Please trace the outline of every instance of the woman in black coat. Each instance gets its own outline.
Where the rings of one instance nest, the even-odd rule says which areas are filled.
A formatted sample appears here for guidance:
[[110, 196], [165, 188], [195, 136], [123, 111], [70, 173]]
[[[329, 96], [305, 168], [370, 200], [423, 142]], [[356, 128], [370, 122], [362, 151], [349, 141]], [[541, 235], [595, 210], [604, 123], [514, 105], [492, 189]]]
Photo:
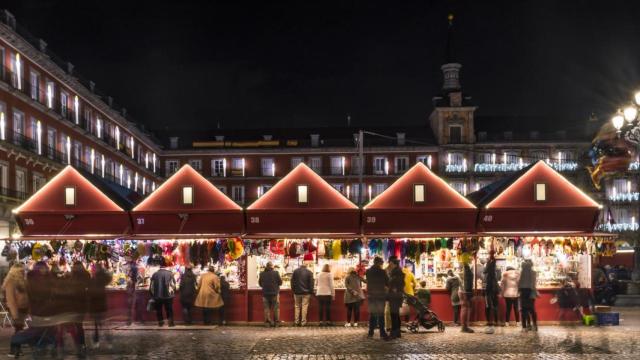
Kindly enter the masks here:
[[193, 306], [197, 293], [197, 279], [194, 273], [193, 273], [191, 265], [188, 265], [185, 269], [185, 271], [181, 278], [179, 287], [180, 295], [180, 300], [183, 310], [184, 321], [187, 325], [191, 325], [192, 321], [192, 310]]

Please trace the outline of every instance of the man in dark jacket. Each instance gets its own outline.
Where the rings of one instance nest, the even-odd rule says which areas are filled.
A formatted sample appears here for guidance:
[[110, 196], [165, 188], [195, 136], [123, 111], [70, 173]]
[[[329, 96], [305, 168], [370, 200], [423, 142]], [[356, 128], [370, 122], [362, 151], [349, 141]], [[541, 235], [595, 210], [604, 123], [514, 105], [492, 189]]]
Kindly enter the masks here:
[[[259, 274], [259, 285], [263, 291], [263, 301], [264, 317], [266, 326], [276, 327], [279, 320], [279, 289], [282, 284], [281, 278], [278, 272], [273, 269], [273, 264], [268, 261], [264, 271]], [[273, 322], [271, 319], [271, 309], [273, 309]]]
[[185, 269], [185, 271], [181, 278], [179, 290], [180, 290], [180, 302], [182, 307], [184, 320], [186, 325], [192, 325], [192, 311], [194, 302], [196, 297], [197, 281], [196, 275], [193, 272], [191, 264], [188, 264]]
[[173, 299], [175, 294], [176, 286], [175, 280], [171, 271], [166, 268], [166, 261], [161, 257], [160, 264], [161, 268], [152, 275], [150, 285], [150, 293], [155, 302], [156, 312], [158, 324], [161, 328], [164, 324], [162, 309], [164, 307], [169, 324], [169, 328], [174, 326], [173, 313]]
[[468, 326], [471, 315], [471, 302], [473, 295], [473, 273], [469, 265], [469, 259], [465, 260], [463, 257], [463, 274], [462, 285], [459, 293], [461, 302], [461, 308], [462, 327], [461, 332], [470, 333], [474, 333], [474, 331]]
[[220, 288], [221, 296], [223, 301], [223, 305], [218, 310], [219, 317], [218, 321], [218, 325], [221, 326], [226, 325], [225, 314], [225, 309], [231, 305], [231, 292], [230, 283], [227, 281], [225, 276], [220, 276]]
[[314, 290], [314, 284], [313, 273], [308, 269], [306, 264], [304, 263], [292, 273], [291, 285], [294, 296], [295, 309], [294, 322], [296, 326], [305, 326], [307, 322], [307, 313], [310, 297]]
[[495, 259], [493, 250], [491, 250], [489, 259], [483, 272], [485, 289], [485, 315], [487, 322], [488, 329], [485, 331], [488, 333], [493, 333], [493, 325], [498, 326], [498, 294], [500, 291], [497, 279], [496, 259]]
[[368, 337], [372, 338], [376, 327], [380, 329], [380, 336], [384, 339], [388, 339], [388, 336], [385, 330], [384, 317], [384, 312], [385, 302], [387, 295], [387, 291], [389, 283], [389, 279], [384, 269], [382, 269], [383, 259], [375, 256], [373, 264], [366, 272], [365, 275], [367, 286], [367, 295], [369, 315], [369, 328]]
[[404, 288], [404, 274], [399, 265], [399, 261], [397, 257], [393, 256], [389, 258], [390, 279], [389, 280], [389, 292], [388, 297], [391, 316], [391, 331], [390, 335], [391, 339], [400, 338], [401, 336], [401, 328], [400, 309], [402, 305], [404, 297], [403, 298]]

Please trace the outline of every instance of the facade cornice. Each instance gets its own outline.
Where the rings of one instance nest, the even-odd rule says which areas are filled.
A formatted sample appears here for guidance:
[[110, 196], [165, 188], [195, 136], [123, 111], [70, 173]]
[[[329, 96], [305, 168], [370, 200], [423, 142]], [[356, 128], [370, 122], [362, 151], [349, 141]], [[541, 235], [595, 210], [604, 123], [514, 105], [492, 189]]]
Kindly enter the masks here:
[[[280, 148], [260, 149], [250, 148], [252, 149], [243, 148], [205, 149], [171, 150], [164, 150], [161, 155], [168, 159], [186, 156], [203, 156], [234, 155], [234, 154], [247, 156], [256, 155], [332, 155], [357, 154], [358, 150], [354, 147], [328, 147], [326, 148], [304, 148], [284, 149]], [[393, 147], [364, 147], [364, 154], [377, 153], [398, 153], [396, 154], [411, 153], [438, 152], [438, 146], [395, 146]]]

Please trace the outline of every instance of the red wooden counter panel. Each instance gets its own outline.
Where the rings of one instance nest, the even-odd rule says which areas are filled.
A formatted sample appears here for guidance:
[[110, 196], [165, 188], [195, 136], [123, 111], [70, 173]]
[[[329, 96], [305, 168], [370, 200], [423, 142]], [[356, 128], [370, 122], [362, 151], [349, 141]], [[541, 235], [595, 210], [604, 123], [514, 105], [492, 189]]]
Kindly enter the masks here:
[[[227, 322], [263, 322], [262, 291], [257, 289], [246, 290], [232, 290], [231, 300], [225, 309]], [[538, 321], [559, 321], [560, 312], [557, 304], [550, 304], [550, 300], [554, 295], [556, 290], [550, 289], [539, 290], [540, 296], [536, 301], [536, 309], [538, 316]], [[449, 294], [444, 290], [432, 290], [432, 301], [431, 308], [443, 321], [453, 321], [453, 314]], [[108, 291], [109, 316], [116, 320], [126, 320], [127, 296], [125, 291], [121, 290]], [[292, 322], [294, 318], [294, 300], [291, 290], [280, 290], [280, 320], [287, 322]], [[344, 290], [338, 289], [331, 310], [332, 321], [339, 323], [346, 321], [346, 307], [343, 300]], [[148, 291], [138, 290], [138, 307], [144, 321], [156, 321], [155, 312], [146, 312], [146, 306], [148, 299]], [[484, 298], [478, 294], [473, 301], [473, 308], [472, 321], [485, 321], [484, 310]], [[318, 302], [315, 296], [311, 296], [308, 312], [308, 322], [318, 322]], [[182, 321], [182, 307], [179, 301], [179, 296], [175, 297], [173, 305], [175, 321]], [[360, 307], [360, 321], [368, 321], [367, 303], [365, 300]], [[499, 298], [500, 303], [499, 314], [500, 321], [504, 321], [505, 311], [505, 303], [503, 298]], [[202, 315], [201, 308], [194, 308], [194, 320], [200, 322]], [[579, 320], [573, 313], [563, 320]]]

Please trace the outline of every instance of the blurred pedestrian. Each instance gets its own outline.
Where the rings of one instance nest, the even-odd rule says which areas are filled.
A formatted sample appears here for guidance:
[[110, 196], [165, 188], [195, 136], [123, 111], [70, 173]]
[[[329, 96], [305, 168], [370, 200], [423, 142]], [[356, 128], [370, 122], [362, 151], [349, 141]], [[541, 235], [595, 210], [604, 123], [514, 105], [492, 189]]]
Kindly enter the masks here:
[[197, 280], [196, 276], [193, 272], [192, 266], [193, 265], [189, 264], [185, 267], [185, 271], [180, 280], [179, 290], [180, 294], [180, 301], [182, 308], [184, 321], [186, 325], [192, 325], [192, 310], [196, 296], [197, 292]]
[[110, 284], [112, 280], [112, 274], [101, 261], [96, 264], [96, 265], [94, 274], [89, 285], [89, 312], [92, 317], [94, 324], [93, 344], [94, 348], [100, 348], [100, 330], [104, 331], [109, 346], [111, 346], [111, 335], [108, 331], [108, 327], [105, 323], [107, 319], [107, 314], [108, 306], [107, 301], [106, 286]]
[[172, 272], [167, 267], [167, 263], [164, 258], [160, 258], [160, 269], [153, 274], [150, 283], [150, 294], [154, 302], [158, 324], [160, 327], [164, 326], [163, 309], [164, 308], [168, 322], [168, 326], [171, 327], [175, 326], [173, 314], [173, 301], [176, 289], [176, 283]]
[[400, 311], [404, 298], [403, 294], [405, 286], [405, 275], [400, 267], [398, 258], [392, 255], [389, 259], [390, 276], [389, 279], [389, 292], [388, 297], [391, 316], [391, 330], [390, 335], [391, 339], [400, 338], [401, 336], [401, 326]]
[[335, 293], [333, 277], [328, 263], [323, 266], [322, 271], [318, 276], [318, 283], [316, 293], [319, 303], [319, 318], [320, 326], [332, 326], [330, 315], [331, 311], [331, 303], [335, 298]]
[[347, 308], [347, 321], [345, 324], [346, 327], [353, 326], [358, 326], [360, 311], [360, 305], [364, 298], [362, 287], [362, 280], [354, 268], [352, 267], [348, 269], [348, 274], [345, 280], [344, 302]]
[[215, 309], [219, 309], [223, 304], [222, 298], [221, 296], [220, 281], [219, 277], [215, 273], [215, 268], [211, 265], [206, 273], [201, 275], [198, 282], [198, 290], [194, 305], [197, 307], [202, 308], [203, 314], [203, 320], [205, 325], [213, 325], [213, 314]]
[[461, 332], [468, 333], [474, 333], [474, 330], [469, 327], [469, 323], [471, 315], [471, 303], [473, 295], [473, 273], [469, 265], [470, 259], [468, 254], [462, 254], [463, 274], [459, 295], [461, 303], [461, 311], [462, 325]]
[[533, 269], [533, 262], [529, 259], [527, 259], [522, 262], [521, 267], [519, 282], [518, 282], [520, 297], [522, 328], [523, 331], [537, 331], [537, 315], [535, 309], [535, 300], [537, 296], [536, 281], [537, 283], [537, 274]]
[[388, 335], [385, 329], [384, 310], [385, 306], [385, 302], [387, 295], [389, 283], [389, 279], [386, 272], [382, 267], [383, 263], [382, 257], [376, 256], [373, 261], [373, 265], [366, 271], [367, 296], [369, 315], [369, 325], [368, 338], [372, 338], [374, 334], [375, 329], [379, 328], [381, 338], [386, 340], [389, 339]]
[[219, 308], [218, 313], [219, 316], [218, 321], [218, 325], [222, 326], [226, 325], [226, 318], [225, 320], [226, 313], [226, 309], [230, 308], [231, 302], [231, 292], [230, 283], [226, 279], [226, 278], [223, 274], [220, 278], [220, 284], [221, 294], [223, 305]]
[[[259, 274], [259, 285], [262, 289], [263, 295], [263, 301], [264, 319], [266, 326], [276, 327], [279, 322], [279, 291], [282, 281], [278, 272], [273, 269], [273, 265], [271, 262], [267, 262], [264, 270]], [[273, 316], [272, 318], [271, 312], [273, 312]]]
[[139, 273], [137, 259], [131, 256], [128, 260], [125, 266], [126, 284], [125, 289], [127, 297], [127, 308], [126, 312], [127, 318], [127, 325], [131, 325], [134, 319], [143, 322], [142, 314], [143, 314], [141, 297], [138, 297], [137, 288]]
[[490, 334], [494, 332], [494, 328], [493, 327], [498, 325], [498, 295], [500, 291], [497, 277], [496, 260], [492, 249], [489, 254], [489, 257], [483, 272], [485, 289], [485, 315], [487, 322], [487, 328], [485, 332]]
[[517, 327], [519, 324], [519, 313], [518, 296], [519, 298], [518, 286], [519, 272], [512, 267], [508, 266], [502, 276], [501, 284], [502, 294], [505, 300], [506, 308], [505, 321], [505, 325], [509, 325], [512, 308]]
[[[404, 274], [404, 293], [411, 296], [415, 296], [416, 292], [417, 282], [414, 275], [413, 270], [413, 266], [411, 262], [406, 261], [404, 266], [402, 270]], [[405, 317], [405, 322], [408, 322], [410, 319], [410, 314], [408, 313]]]
[[307, 322], [307, 314], [309, 303], [309, 301], [314, 289], [314, 281], [313, 274], [307, 267], [306, 263], [302, 263], [295, 271], [294, 269], [291, 280], [291, 286], [294, 296], [294, 326], [306, 326]]
[[418, 299], [424, 306], [429, 308], [431, 303], [431, 293], [427, 286], [427, 285], [426, 281], [422, 280], [420, 283], [420, 289], [417, 290], [416, 295]]
[[[29, 302], [27, 290], [27, 281], [25, 277], [25, 268], [22, 263], [16, 262], [10, 269], [3, 282], [2, 287], [11, 319], [11, 323], [14, 328], [14, 334], [23, 329], [25, 325], [25, 320], [28, 314]], [[18, 356], [20, 352], [20, 345], [11, 342], [9, 356]]]
[[460, 324], [460, 315], [461, 305], [459, 291], [460, 291], [461, 281], [460, 277], [455, 274], [450, 268], [447, 273], [447, 277], [445, 286], [447, 291], [450, 295], [450, 299], [453, 310], [454, 318], [454, 324], [459, 327]]

